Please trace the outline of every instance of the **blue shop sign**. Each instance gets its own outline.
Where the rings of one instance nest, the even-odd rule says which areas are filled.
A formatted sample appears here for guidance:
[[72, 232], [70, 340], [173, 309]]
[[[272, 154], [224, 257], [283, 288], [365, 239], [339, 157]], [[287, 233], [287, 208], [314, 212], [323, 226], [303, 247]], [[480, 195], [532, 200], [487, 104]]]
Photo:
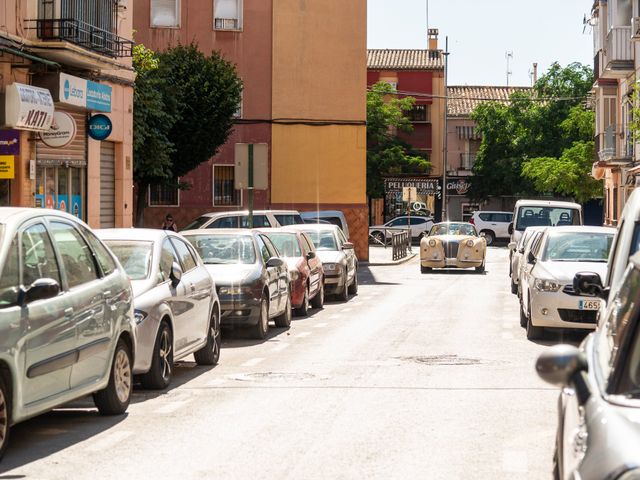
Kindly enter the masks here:
[[113, 87], [87, 80], [86, 97], [86, 108], [90, 110], [94, 110], [106, 112], [111, 112], [112, 88]]
[[105, 140], [109, 137], [111, 133], [113, 128], [111, 120], [106, 115], [102, 114], [98, 114], [90, 117], [88, 124], [88, 133], [91, 138], [95, 140], [101, 141]]

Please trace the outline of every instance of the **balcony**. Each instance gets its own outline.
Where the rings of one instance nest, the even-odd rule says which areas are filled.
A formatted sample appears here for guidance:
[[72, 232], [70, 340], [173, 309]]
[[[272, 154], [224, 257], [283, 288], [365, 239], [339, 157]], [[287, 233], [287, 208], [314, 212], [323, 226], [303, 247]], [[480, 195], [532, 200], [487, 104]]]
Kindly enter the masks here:
[[633, 18], [632, 19], [632, 26], [631, 35], [632, 33], [631, 39], [635, 41], [640, 41], [640, 17], [635, 17]]
[[596, 140], [596, 146], [598, 153], [598, 157], [601, 162], [605, 162], [611, 166], [618, 165], [623, 165], [632, 161], [632, 152], [629, 151], [630, 147], [625, 140], [625, 145], [618, 141], [618, 137], [622, 138], [622, 133], [618, 130], [619, 126], [614, 124], [607, 127], [604, 132], [599, 134]]
[[466, 170], [470, 171], [472, 170], [476, 160], [477, 156], [475, 153], [464, 153], [460, 154], [460, 169], [462, 170]]
[[633, 52], [633, 44], [631, 40], [632, 32], [632, 26], [612, 27], [606, 37], [606, 52], [604, 60], [604, 68], [601, 75], [604, 78], [623, 78], [632, 73], [634, 69]]

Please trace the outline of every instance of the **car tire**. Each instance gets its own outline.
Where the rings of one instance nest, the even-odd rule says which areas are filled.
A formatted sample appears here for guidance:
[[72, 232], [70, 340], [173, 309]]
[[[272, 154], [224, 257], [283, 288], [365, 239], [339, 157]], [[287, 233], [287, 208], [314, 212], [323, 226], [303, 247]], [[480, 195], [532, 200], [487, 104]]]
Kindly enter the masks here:
[[308, 284], [305, 288], [305, 290], [303, 300], [301, 306], [295, 309], [295, 312], [296, 316], [301, 316], [305, 317], [309, 315], [310, 306], [309, 297], [309, 289]]
[[561, 480], [560, 469], [560, 467], [558, 455], [558, 451], [557, 444], [554, 450], [553, 463], [553, 471], [552, 476], [553, 480]]
[[207, 335], [207, 342], [204, 347], [194, 353], [195, 360], [198, 365], [205, 366], [213, 366], [218, 364], [220, 356], [222, 339], [221, 336], [221, 331], [217, 307], [214, 306], [214, 310], [209, 323]]
[[2, 458], [9, 442], [10, 430], [11, 408], [10, 390], [6, 384], [4, 378], [0, 374], [0, 460]]
[[292, 316], [292, 312], [290, 296], [287, 291], [287, 301], [284, 312], [274, 318], [275, 326], [279, 328], [289, 328], [291, 324]]
[[343, 302], [347, 302], [349, 299], [349, 290], [347, 276], [345, 272], [342, 291], [337, 294], [338, 300]]
[[316, 309], [322, 309], [324, 305], [324, 279], [320, 279], [320, 285], [319, 290], [311, 301], [311, 306]]
[[348, 289], [348, 293], [352, 295], [357, 295], [358, 291], [358, 285], [357, 268], [354, 272], [354, 278], [352, 283], [349, 287]]
[[511, 280], [510, 285], [511, 283], [511, 293], [515, 295], [518, 295], [518, 285]]
[[480, 233], [484, 233], [484, 237], [486, 241], [487, 246], [491, 245], [494, 243], [495, 239], [495, 234], [493, 231], [489, 230], [484, 230]]
[[173, 337], [171, 329], [167, 321], [162, 321], [159, 328], [154, 347], [151, 366], [148, 372], [140, 376], [140, 380], [144, 388], [149, 389], [164, 389], [168, 387], [171, 381], [173, 369]]
[[485, 272], [485, 261], [482, 262], [484, 263], [480, 266], [476, 267], [475, 268], [476, 273], [480, 273], [481, 274]]
[[431, 267], [427, 267], [421, 266], [421, 273], [424, 274], [433, 272]]
[[520, 301], [519, 309], [520, 319], [520, 325], [523, 329], [527, 327], [527, 321], [528, 323], [527, 317], [524, 312], [523, 305], [522, 301]]
[[268, 315], [268, 304], [267, 300], [263, 294], [260, 305], [260, 309], [259, 318], [257, 324], [253, 328], [253, 338], [260, 340], [265, 339], [268, 329], [268, 324], [269, 320]]
[[544, 327], [539, 327], [533, 326], [531, 319], [531, 309], [529, 304], [527, 316], [526, 331], [526, 335], [528, 340], [533, 340], [542, 339], [544, 336]]
[[121, 337], [117, 343], [112, 362], [108, 385], [105, 389], [95, 392], [93, 395], [94, 402], [98, 410], [101, 415], [119, 415], [124, 413], [127, 409], [130, 402], [133, 387], [132, 362], [132, 357], [130, 349], [126, 342]]
[[385, 240], [384, 233], [377, 231], [371, 233], [372, 240], [369, 242], [375, 245], [383, 245], [386, 243]]

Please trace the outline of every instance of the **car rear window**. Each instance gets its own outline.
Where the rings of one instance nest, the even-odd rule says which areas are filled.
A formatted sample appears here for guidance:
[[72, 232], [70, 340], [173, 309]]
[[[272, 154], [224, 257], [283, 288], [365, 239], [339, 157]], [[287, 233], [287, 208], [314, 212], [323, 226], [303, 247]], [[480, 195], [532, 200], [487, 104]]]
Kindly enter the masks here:
[[269, 233], [265, 235], [269, 238], [280, 254], [284, 257], [301, 257], [302, 255], [296, 234], [290, 233]]
[[256, 262], [256, 254], [253, 239], [249, 236], [225, 235], [189, 235], [185, 237], [195, 248], [205, 264], [252, 264]]
[[274, 216], [280, 225], [283, 226], [301, 224], [305, 223], [302, 218], [299, 214], [275, 214]]
[[492, 216], [488, 213], [481, 213], [480, 215], [479, 213], [479, 218], [484, 221], [489, 221], [491, 217]]
[[311, 239], [317, 251], [333, 251], [338, 250], [336, 240], [334, 235], [332, 231], [306, 231], [307, 234]]

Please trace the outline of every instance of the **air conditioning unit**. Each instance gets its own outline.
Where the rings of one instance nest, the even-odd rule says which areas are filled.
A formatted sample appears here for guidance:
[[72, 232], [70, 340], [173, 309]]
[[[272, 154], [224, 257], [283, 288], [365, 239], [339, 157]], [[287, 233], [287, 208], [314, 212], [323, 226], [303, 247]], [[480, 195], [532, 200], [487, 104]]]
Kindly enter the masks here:
[[633, 17], [632, 19], [632, 23], [631, 38], [634, 40], [640, 40], [640, 17]]

